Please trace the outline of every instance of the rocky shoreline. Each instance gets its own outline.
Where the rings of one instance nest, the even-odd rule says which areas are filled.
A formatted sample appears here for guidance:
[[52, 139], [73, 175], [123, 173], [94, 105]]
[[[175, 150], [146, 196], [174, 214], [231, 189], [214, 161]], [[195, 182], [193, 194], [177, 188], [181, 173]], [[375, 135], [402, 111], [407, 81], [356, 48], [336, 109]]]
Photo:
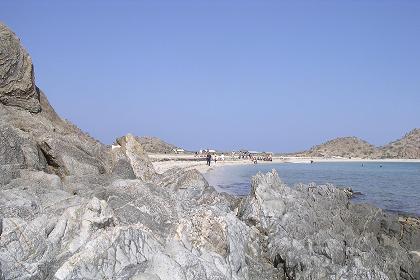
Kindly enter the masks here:
[[156, 172], [151, 161], [136, 138], [130, 134], [117, 139], [112, 149], [92, 138], [56, 114], [43, 93], [36, 87], [31, 59], [13, 32], [0, 23], [0, 246], [0, 279], [149, 279], [153, 280], [282, 279], [420, 279], [419, 256], [420, 247], [418, 223], [412, 220], [399, 221], [397, 216], [388, 214], [372, 206], [351, 204], [347, 192], [330, 186], [301, 185], [297, 190], [286, 186], [274, 171], [253, 176], [250, 194], [244, 199], [216, 192], [197, 170], [173, 168], [161, 174]]

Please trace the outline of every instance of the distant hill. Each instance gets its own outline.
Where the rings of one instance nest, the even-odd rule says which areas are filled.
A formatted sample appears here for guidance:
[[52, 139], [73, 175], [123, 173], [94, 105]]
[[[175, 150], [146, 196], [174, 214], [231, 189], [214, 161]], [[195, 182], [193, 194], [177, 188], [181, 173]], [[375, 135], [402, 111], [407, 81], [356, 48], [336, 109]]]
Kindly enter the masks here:
[[365, 158], [370, 157], [375, 154], [376, 150], [374, 146], [363, 140], [356, 137], [342, 137], [331, 140], [319, 145], [313, 147], [309, 150], [299, 154], [303, 156], [322, 157], [330, 157], [337, 156], [349, 158], [350, 157], [354, 157]]
[[173, 153], [173, 150], [177, 148], [174, 144], [170, 144], [156, 137], [142, 136], [144, 137], [136, 137], [136, 138], [141, 144], [144, 150], [148, 153], [163, 153], [161, 154], [169, 153]]
[[384, 158], [397, 158], [416, 159], [420, 159], [420, 129], [416, 128], [409, 132], [402, 138], [398, 140], [392, 142], [382, 147], [378, 148], [379, 156], [377, 157]]
[[402, 138], [386, 145], [378, 148], [359, 138], [355, 137], [342, 137], [331, 140], [319, 145], [317, 145], [306, 151], [294, 154], [297, 156], [321, 157], [370, 158], [390, 158], [413, 159], [420, 159], [420, 129], [416, 128], [409, 132]]

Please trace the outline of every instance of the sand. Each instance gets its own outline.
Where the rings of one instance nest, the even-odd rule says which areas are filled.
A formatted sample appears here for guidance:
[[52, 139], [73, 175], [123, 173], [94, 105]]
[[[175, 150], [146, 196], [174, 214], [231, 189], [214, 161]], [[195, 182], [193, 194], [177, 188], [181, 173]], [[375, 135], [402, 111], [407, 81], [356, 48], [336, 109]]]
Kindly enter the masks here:
[[[206, 161], [204, 158], [200, 160], [193, 155], [161, 154], [150, 154], [149, 156], [152, 161], [155, 168], [158, 173], [163, 173], [167, 170], [176, 167], [187, 169], [197, 169], [199, 172], [204, 173], [219, 167], [235, 165], [251, 165], [255, 163], [248, 159], [233, 159], [227, 155], [224, 161], [218, 160], [215, 164], [212, 160], [211, 166], [207, 166]], [[420, 162], [420, 159], [366, 159], [354, 158], [350, 159], [342, 158], [328, 158], [306, 157], [277, 157], [273, 157], [273, 162], [267, 161], [258, 161], [258, 164], [287, 163], [304, 164], [308, 164], [312, 162], [373, 162], [377, 163], [394, 162]]]

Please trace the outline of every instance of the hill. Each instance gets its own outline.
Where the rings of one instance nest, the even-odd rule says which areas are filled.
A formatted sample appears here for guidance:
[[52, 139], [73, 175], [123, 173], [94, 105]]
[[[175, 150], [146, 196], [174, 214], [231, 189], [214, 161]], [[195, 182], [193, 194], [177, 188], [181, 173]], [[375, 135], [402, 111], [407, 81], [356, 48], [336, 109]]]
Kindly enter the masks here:
[[319, 145], [314, 146], [311, 149], [298, 155], [306, 156], [321, 157], [329, 157], [338, 156], [347, 158], [352, 157], [365, 158], [370, 157], [375, 154], [376, 150], [374, 146], [363, 140], [356, 137], [342, 137], [331, 140]]
[[173, 150], [178, 148], [178, 147], [172, 144], [170, 144], [156, 137], [142, 136], [144, 137], [136, 137], [136, 139], [142, 146], [144, 150], [148, 153], [159, 153], [164, 154], [169, 153], [173, 153]]
[[420, 159], [420, 129], [416, 128], [409, 132], [402, 138], [392, 142], [384, 146], [379, 148], [379, 157], [384, 158], [397, 158], [416, 159]]

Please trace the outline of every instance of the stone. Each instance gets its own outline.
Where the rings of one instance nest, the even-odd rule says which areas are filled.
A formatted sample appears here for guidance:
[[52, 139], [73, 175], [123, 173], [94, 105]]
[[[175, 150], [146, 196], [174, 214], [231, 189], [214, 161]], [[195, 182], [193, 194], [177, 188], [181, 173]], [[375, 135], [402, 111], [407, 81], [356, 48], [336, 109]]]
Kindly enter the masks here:
[[32, 113], [37, 113], [41, 111], [41, 108], [39, 100], [39, 93], [35, 85], [33, 67], [31, 58], [24, 48], [20, 45], [20, 41], [14, 33], [6, 26], [2, 23], [0, 23], [0, 102], [9, 106], [15, 106], [29, 111]]
[[35, 141], [34, 141], [23, 132], [6, 123], [0, 121], [0, 166], [5, 165], [11, 165], [17, 168], [26, 168], [40, 170], [44, 169], [46, 166], [46, 161], [41, 152]]
[[370, 206], [350, 204], [346, 192], [330, 186], [308, 186], [302, 185], [296, 189], [291, 189], [281, 182], [275, 170], [265, 175], [259, 174], [253, 178], [251, 195], [242, 204], [239, 211], [239, 217], [252, 227], [267, 236], [266, 246], [268, 254], [276, 266], [283, 266], [286, 276], [293, 279], [319, 279], [329, 277], [352, 279], [413, 279], [415, 265], [405, 249], [401, 245], [397, 237], [400, 232], [386, 226], [397, 221], [396, 217], [388, 216], [381, 210]]
[[[116, 143], [117, 142], [120, 147], [118, 148], [119, 152], [124, 154], [130, 163], [136, 177], [144, 181], [148, 181], [152, 180], [157, 173], [154, 169], [153, 165], [149, 159], [147, 153], [143, 149], [141, 145], [133, 135], [129, 134], [125, 136], [117, 139]], [[114, 149], [113, 151], [115, 154], [116, 152]]]
[[[57, 115], [44, 94], [38, 90], [41, 111], [33, 110], [30, 102], [17, 101], [1, 92], [0, 114], [0, 279], [131, 279], [172, 280], [347, 279], [418, 279], [419, 272], [418, 243], [419, 226], [413, 220], [398, 221], [396, 216], [390, 215], [375, 207], [352, 204], [349, 200], [349, 193], [331, 186], [301, 185], [294, 189], [285, 185], [274, 171], [254, 176], [251, 185], [251, 193], [244, 199], [215, 191], [197, 170], [172, 169], [158, 175], [139, 142], [131, 134], [117, 139], [117, 144], [109, 148]], [[17, 81], [10, 70], [0, 81]], [[17, 52], [23, 49], [16, 44]]]

